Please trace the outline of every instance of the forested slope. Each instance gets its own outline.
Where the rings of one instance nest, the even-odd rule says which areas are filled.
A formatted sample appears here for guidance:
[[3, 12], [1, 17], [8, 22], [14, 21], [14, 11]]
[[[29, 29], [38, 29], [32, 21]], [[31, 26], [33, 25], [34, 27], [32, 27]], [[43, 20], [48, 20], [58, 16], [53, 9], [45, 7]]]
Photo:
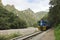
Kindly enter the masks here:
[[9, 29], [14, 28], [12, 29], [19, 28], [27, 27], [26, 24], [26, 22], [25, 21], [21, 19], [12, 12], [7, 11], [5, 8], [2, 7], [4, 6], [0, 6], [0, 29]]
[[10, 29], [23, 28], [36, 26], [37, 28], [38, 25], [38, 21], [48, 12], [43, 12], [45, 11], [35, 13], [29, 8], [25, 10], [21, 11], [17, 10], [14, 6], [15, 5], [8, 5], [4, 6], [1, 1], [0, 3], [0, 29]]
[[45, 11], [35, 13], [29, 8], [25, 10], [21, 11], [17, 10], [13, 5], [6, 5], [5, 7], [8, 11], [12, 12], [18, 16], [20, 17], [18, 18], [22, 18], [21, 19], [26, 21], [28, 27], [29, 25], [30, 27], [34, 25], [35, 24], [37, 24], [37, 21], [41, 19], [47, 12], [43, 12]]

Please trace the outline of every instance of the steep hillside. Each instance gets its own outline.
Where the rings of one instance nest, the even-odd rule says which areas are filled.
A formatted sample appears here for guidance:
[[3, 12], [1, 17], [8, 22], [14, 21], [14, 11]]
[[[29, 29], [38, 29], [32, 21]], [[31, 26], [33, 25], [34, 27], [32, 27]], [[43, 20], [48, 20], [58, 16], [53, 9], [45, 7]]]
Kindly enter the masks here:
[[15, 5], [6, 5], [5, 8], [6, 9], [11, 12], [12, 12], [16, 15], [19, 16], [20, 19], [25, 20], [28, 26], [33, 26], [33, 24], [36, 24], [38, 20], [40, 20], [46, 13], [47, 15], [47, 12], [43, 12], [45, 11], [35, 13], [29, 8], [25, 10], [21, 11], [19, 11], [13, 6]]
[[35, 14], [38, 21], [39, 20], [44, 17], [44, 16], [48, 14], [48, 12], [44, 11], [39, 11], [41, 12], [38, 12]]
[[34, 25], [32, 24], [36, 23], [36, 19], [34, 15], [35, 15], [33, 11], [29, 8], [23, 11], [24, 15], [25, 13], [26, 20], [29, 24], [27, 25]]
[[19, 11], [16, 9], [15, 8], [12, 4], [12, 6], [8, 5], [5, 6], [5, 7], [8, 11], [12, 12], [18, 16], [22, 19], [26, 21], [28, 26], [33, 26], [34, 23], [36, 23], [36, 20], [34, 16], [34, 12], [29, 8], [23, 11]]
[[4, 6], [0, 6], [0, 30], [8, 29], [12, 29], [23, 28], [27, 27], [26, 24], [27, 23], [23, 20], [22, 20], [13, 13], [8, 11], [4, 8], [2, 7]]

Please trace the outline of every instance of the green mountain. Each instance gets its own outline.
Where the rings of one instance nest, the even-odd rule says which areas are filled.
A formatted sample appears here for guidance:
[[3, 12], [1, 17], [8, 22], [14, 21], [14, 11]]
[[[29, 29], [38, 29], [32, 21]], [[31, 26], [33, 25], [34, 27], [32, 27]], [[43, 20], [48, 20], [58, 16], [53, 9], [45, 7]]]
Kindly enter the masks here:
[[24, 15], [25, 13], [26, 22], [30, 24], [27, 25], [32, 25], [37, 22], [35, 16], [33, 15], [35, 15], [33, 11], [29, 8], [23, 11]]
[[28, 26], [32, 26], [37, 23], [37, 21], [41, 19], [45, 14], [46, 14], [48, 13], [43, 11], [35, 13], [29, 8], [25, 10], [21, 11], [17, 10], [14, 6], [15, 5], [6, 5], [4, 8], [11, 12], [12, 12], [20, 18], [20, 19], [25, 20]]
[[41, 12], [37, 12], [36, 15], [35, 13], [37, 20], [41, 20], [44, 16], [48, 14], [48, 12], [44, 11], [39, 11]]

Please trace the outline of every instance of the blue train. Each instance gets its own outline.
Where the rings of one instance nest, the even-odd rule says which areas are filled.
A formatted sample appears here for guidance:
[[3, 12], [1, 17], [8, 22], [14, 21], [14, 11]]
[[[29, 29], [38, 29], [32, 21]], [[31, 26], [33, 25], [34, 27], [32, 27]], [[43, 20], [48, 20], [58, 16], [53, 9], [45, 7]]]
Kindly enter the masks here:
[[44, 30], [42, 29], [46, 28], [46, 30], [52, 27], [51, 26], [51, 25], [49, 21], [47, 20], [42, 20], [38, 21], [38, 23], [39, 27], [40, 25], [40, 30]]

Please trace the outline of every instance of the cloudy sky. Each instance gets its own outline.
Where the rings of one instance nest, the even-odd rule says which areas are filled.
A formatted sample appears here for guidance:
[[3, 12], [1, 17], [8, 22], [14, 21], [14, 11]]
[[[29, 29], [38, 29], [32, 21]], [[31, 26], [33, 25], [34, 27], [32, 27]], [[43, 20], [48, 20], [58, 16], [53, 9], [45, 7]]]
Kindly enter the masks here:
[[33, 10], [35, 12], [48, 10], [49, 8], [49, 0], [2, 0], [2, 1], [4, 5], [11, 4], [9, 5], [14, 5], [16, 9], [20, 10], [24, 10], [29, 8]]

